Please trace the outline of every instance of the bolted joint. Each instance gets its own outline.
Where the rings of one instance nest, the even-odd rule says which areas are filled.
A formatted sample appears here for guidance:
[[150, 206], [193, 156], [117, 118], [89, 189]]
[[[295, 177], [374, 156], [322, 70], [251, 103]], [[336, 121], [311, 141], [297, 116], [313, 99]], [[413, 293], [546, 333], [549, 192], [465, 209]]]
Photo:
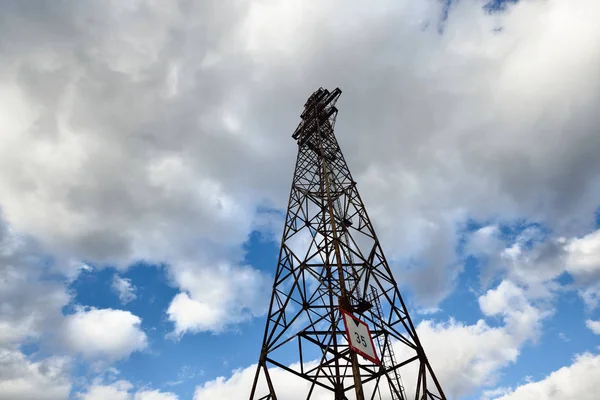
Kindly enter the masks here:
[[261, 350], [261, 352], [259, 358], [259, 364], [265, 364], [268, 353], [268, 350], [266, 346], [264, 346]]

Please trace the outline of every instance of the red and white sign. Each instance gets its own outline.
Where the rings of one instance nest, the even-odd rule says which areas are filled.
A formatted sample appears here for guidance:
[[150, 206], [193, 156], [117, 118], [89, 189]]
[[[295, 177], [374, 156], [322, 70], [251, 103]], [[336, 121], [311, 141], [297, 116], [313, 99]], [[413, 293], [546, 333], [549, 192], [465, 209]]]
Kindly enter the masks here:
[[357, 353], [376, 364], [380, 364], [370, 332], [367, 324], [342, 309], [342, 315], [348, 338], [350, 348]]

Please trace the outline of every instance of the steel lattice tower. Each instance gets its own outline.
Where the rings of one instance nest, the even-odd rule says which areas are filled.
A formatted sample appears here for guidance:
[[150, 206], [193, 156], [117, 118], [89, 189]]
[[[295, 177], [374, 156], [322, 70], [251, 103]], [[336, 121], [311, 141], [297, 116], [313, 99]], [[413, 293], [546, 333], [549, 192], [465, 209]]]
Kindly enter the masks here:
[[286, 400], [294, 392], [293, 398], [342, 400], [347, 399], [442, 399], [446, 398], [425, 354], [367, 213], [334, 134], [334, 127], [338, 109], [334, 107], [342, 91], [338, 88], [330, 91], [320, 88], [310, 96], [301, 115], [302, 120], [292, 136], [298, 142], [298, 153], [262, 348], [250, 396], [251, 400]]

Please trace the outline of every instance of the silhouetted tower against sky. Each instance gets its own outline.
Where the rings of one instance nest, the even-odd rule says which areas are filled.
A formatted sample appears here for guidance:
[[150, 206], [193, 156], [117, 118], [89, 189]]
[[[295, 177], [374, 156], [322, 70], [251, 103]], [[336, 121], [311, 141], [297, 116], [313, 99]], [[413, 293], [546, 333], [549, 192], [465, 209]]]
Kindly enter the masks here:
[[250, 400], [325, 399], [339, 400], [388, 399], [446, 399], [429, 363], [368, 216], [334, 134], [334, 126], [338, 110], [335, 105], [341, 93], [339, 87], [330, 92], [321, 88], [310, 96], [301, 115], [302, 120], [292, 136], [298, 142], [298, 153], [264, 337], [258, 365], [250, 395]]

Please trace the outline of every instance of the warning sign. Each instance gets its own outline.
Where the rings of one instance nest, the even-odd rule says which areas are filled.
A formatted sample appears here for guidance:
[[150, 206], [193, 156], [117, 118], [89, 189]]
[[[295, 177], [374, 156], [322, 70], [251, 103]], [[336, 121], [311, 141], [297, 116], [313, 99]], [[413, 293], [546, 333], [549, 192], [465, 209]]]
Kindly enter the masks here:
[[369, 329], [366, 323], [353, 316], [353, 315], [342, 310], [342, 315], [348, 337], [350, 348], [362, 356], [376, 364], [380, 364]]

